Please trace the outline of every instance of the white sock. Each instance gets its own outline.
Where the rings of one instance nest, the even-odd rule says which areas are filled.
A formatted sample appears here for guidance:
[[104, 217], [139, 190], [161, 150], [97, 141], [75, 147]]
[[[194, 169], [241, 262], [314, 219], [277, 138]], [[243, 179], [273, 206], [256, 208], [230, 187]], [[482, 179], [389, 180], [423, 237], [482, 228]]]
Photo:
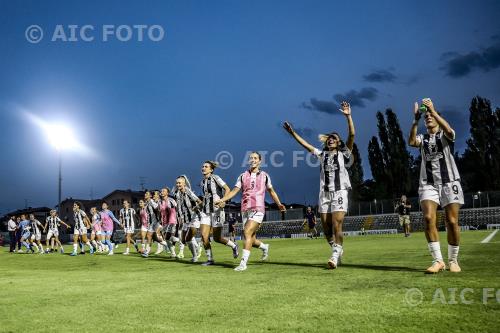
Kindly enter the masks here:
[[226, 245], [232, 248], [235, 248], [236, 246], [236, 244], [230, 240], [229, 239]]
[[95, 249], [96, 247], [97, 249], [97, 242], [94, 240], [91, 241], [91, 242]]
[[174, 243], [179, 241], [179, 238], [175, 237], [176, 236], [171, 236], [171, 238], [170, 238], [173, 243], [174, 241]]
[[262, 241], [260, 245], [259, 244], [259, 249], [263, 250], [263, 251], [267, 249], [268, 245], [263, 243]]
[[90, 242], [88, 240], [85, 244], [90, 248], [88, 249], [92, 249], [92, 246]]
[[212, 261], [213, 260], [212, 256], [211, 249], [206, 249], [205, 251], [207, 258], [208, 261]]
[[141, 243], [141, 246], [142, 250], [145, 250], [146, 244], [145, 243]]
[[334, 244], [333, 246], [332, 257], [333, 260], [335, 264], [336, 263], [338, 262], [338, 259], [342, 251], [343, 246], [339, 244]]
[[460, 246], [448, 245], [448, 258], [449, 262], [453, 262], [458, 263], [458, 259], [459, 247]]
[[240, 265], [246, 265], [248, 261], [250, 255], [250, 251], [249, 250], [243, 249], [242, 252], [242, 257]]
[[443, 262], [443, 258], [441, 252], [440, 246], [440, 242], [429, 242], [428, 244], [428, 248], [431, 253], [432, 256], [434, 261], [438, 261]]
[[77, 245], [78, 247], [77, 243], [73, 243], [73, 252], [76, 253], [77, 253]]

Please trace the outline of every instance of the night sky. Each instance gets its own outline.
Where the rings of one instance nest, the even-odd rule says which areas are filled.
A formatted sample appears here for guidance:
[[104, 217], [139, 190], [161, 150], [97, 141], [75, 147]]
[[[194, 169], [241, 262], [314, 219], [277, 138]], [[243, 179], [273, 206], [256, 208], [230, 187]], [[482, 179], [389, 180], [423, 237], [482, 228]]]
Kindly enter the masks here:
[[[366, 179], [370, 177], [367, 155], [367, 142], [376, 132], [375, 113], [390, 107], [396, 112], [406, 136], [410, 126], [413, 102], [429, 96], [458, 133], [457, 149], [463, 150], [468, 136], [468, 109], [471, 98], [478, 94], [491, 100], [494, 107], [500, 105], [500, 1], [223, 1], [0, 1], [0, 111], [2, 158], [0, 169], [0, 213], [24, 207], [26, 199], [29, 206], [53, 206], [57, 204], [57, 151], [49, 144], [46, 135], [32, 119], [49, 123], [62, 122], [72, 127], [81, 147], [63, 152], [63, 197], [100, 198], [115, 189], [140, 189], [140, 177], [145, 177], [147, 189], [172, 186], [177, 175], [187, 174], [195, 185], [201, 180], [200, 165], [224, 150], [234, 154], [234, 166], [217, 172], [232, 187], [243, 168], [246, 151], [283, 151], [283, 167], [269, 165], [265, 168], [283, 202], [315, 203], [319, 186], [319, 170], [302, 163], [292, 167], [292, 152], [301, 149], [280, 127], [280, 121], [289, 120], [311, 142], [319, 146], [316, 134], [337, 131], [345, 136], [348, 125], [336, 106], [343, 98], [351, 102], [357, 134], [355, 140], [361, 151]], [[161, 25], [166, 33], [162, 41], [102, 39], [100, 30], [106, 25]], [[94, 41], [50, 41], [56, 25], [94, 25]], [[27, 27], [36, 24], [44, 30], [44, 38], [36, 45], [24, 38]]]

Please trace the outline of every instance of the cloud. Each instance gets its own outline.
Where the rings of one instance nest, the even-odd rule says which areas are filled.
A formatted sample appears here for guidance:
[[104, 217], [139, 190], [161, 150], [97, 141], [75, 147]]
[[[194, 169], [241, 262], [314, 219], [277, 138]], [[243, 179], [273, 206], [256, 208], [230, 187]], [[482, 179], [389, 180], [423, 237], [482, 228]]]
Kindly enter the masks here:
[[368, 74], [363, 76], [364, 81], [370, 82], [374, 82], [378, 83], [383, 82], [395, 82], [397, 78], [397, 77], [391, 70], [379, 69], [381, 70], [376, 70], [371, 73]]
[[315, 98], [311, 98], [309, 102], [311, 104], [308, 104], [305, 102], [302, 103], [302, 107], [306, 109], [313, 110], [330, 114], [334, 114], [339, 113], [339, 105], [336, 103], [332, 101], [319, 100]]
[[343, 94], [335, 94], [333, 99], [339, 103], [343, 101], [347, 101], [353, 106], [365, 107], [365, 101], [375, 101], [378, 97], [378, 89], [371, 87], [366, 87], [359, 90], [361, 91], [351, 90]]
[[444, 71], [445, 71], [446, 75], [455, 78], [459, 78], [464, 77], [477, 70], [481, 70], [484, 72], [488, 72], [497, 68], [500, 67], [500, 42], [496, 35], [491, 38], [496, 41], [496, 43], [486, 48], [477, 51], [473, 51], [463, 55], [455, 52], [447, 52], [442, 54], [441, 59], [445, 63], [439, 68]]
[[294, 129], [300, 136], [309, 138], [313, 138], [314, 132], [315, 132], [314, 129], [307, 127], [304, 127], [300, 128], [294, 128]]
[[349, 102], [351, 106], [365, 107], [365, 101], [373, 101], [377, 99], [379, 94], [377, 89], [372, 87], [365, 87], [358, 91], [353, 89], [343, 94], [335, 94], [333, 97], [335, 101], [323, 100], [319, 100], [315, 98], [310, 99], [309, 103], [305, 102], [301, 103], [301, 107], [310, 110], [317, 111], [330, 114], [336, 114], [340, 115], [343, 114], [339, 111], [340, 107], [339, 103], [340, 104], [343, 100]]

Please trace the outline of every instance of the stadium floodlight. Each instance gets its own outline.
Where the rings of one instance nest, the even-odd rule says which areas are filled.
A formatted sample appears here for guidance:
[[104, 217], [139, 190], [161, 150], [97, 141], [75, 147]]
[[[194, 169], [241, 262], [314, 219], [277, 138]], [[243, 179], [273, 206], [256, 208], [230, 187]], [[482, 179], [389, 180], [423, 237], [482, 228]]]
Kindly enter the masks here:
[[71, 129], [63, 124], [47, 124], [44, 129], [51, 144], [59, 151], [72, 148], [77, 146], [77, 142], [75, 138]]
[[58, 153], [58, 212], [60, 216], [61, 210], [62, 183], [62, 159], [61, 155], [62, 150], [67, 150], [73, 148], [77, 146], [77, 141], [75, 138], [71, 129], [63, 124], [58, 123], [54, 124], [45, 124], [43, 127], [47, 135], [49, 141], [56, 149]]

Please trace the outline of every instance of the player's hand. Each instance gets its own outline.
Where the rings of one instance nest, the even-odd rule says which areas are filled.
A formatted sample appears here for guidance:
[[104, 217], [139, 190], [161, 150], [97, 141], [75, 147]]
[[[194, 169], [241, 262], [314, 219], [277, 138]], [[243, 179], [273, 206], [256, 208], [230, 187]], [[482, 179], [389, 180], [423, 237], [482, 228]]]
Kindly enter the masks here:
[[283, 128], [290, 134], [293, 134], [294, 132], [294, 131], [291, 124], [288, 122], [286, 120], [283, 124]]
[[429, 110], [433, 113], [436, 112], [432, 101], [430, 98], [424, 98], [422, 101], [422, 102], [428, 109]]
[[217, 206], [220, 208], [224, 208], [226, 204], [226, 203], [227, 202], [223, 201]]
[[225, 201], [221, 200], [216, 200], [218, 201], [214, 201], [216, 202], [214, 203], [216, 207], [220, 208], [225, 206]]
[[420, 120], [422, 114], [421, 113], [419, 109], [419, 105], [416, 101], [414, 104], [414, 118], [416, 121]]
[[338, 110], [341, 112], [346, 116], [350, 116], [351, 115], [351, 111], [350, 104], [348, 102], [344, 101], [341, 104], [341, 108]]
[[286, 208], [285, 205], [281, 204], [279, 204], [278, 207], [281, 212], [286, 212]]

